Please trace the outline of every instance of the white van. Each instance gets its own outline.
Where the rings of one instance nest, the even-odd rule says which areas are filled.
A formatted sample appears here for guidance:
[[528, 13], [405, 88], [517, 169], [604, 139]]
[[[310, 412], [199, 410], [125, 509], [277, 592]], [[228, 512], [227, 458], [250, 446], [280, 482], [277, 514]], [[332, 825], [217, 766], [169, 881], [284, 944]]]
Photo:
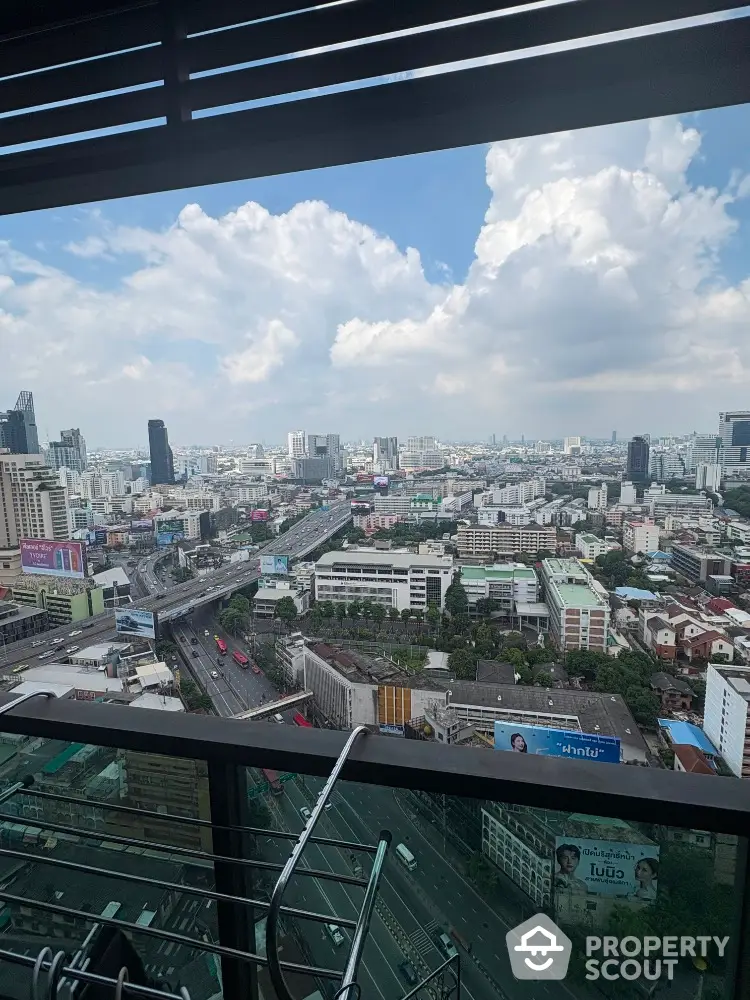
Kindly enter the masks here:
[[451, 938], [444, 932], [438, 936], [437, 941], [438, 947], [447, 960], [457, 955], [457, 950]]
[[278, 723], [283, 724], [284, 722], [283, 716], [278, 713], [273, 716], [275, 722]]
[[331, 940], [336, 947], [341, 946], [344, 942], [344, 937], [338, 925], [325, 923], [325, 928]]
[[417, 867], [417, 865], [415, 857], [403, 843], [399, 843], [396, 848], [396, 855], [398, 859], [408, 871], [414, 871]]

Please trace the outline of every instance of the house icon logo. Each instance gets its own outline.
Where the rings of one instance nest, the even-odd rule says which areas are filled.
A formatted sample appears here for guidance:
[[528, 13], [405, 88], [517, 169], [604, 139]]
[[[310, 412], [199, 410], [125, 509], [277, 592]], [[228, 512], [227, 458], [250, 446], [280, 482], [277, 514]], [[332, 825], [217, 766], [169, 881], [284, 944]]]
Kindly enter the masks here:
[[563, 980], [567, 973], [572, 947], [571, 941], [549, 917], [541, 913], [532, 917], [510, 930], [505, 936], [513, 975], [517, 980]]

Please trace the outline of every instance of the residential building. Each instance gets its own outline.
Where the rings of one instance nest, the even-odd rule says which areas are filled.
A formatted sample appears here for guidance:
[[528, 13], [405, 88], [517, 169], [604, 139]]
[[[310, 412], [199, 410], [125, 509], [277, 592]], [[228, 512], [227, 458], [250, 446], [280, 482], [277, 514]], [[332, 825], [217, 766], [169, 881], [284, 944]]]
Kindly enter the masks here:
[[533, 523], [521, 526], [503, 525], [492, 526], [472, 525], [459, 525], [457, 545], [460, 556], [480, 556], [489, 557], [494, 554], [511, 556], [517, 553], [535, 554], [541, 551], [555, 552], [556, 548], [556, 531], [553, 525], [544, 526]]
[[356, 515], [353, 516], [353, 526], [362, 529], [368, 536], [381, 529], [388, 529], [405, 519], [404, 515], [396, 514], [384, 514], [372, 513], [374, 514]]
[[627, 450], [626, 476], [628, 480], [634, 483], [644, 483], [648, 476], [650, 448], [649, 444], [644, 436], [636, 436], [628, 443]]
[[[694, 773], [712, 776], [716, 776], [717, 772], [710, 762], [708, 757], [698, 748], [690, 744], [672, 744], [671, 748], [674, 754], [674, 770], [686, 773]], [[694, 842], [701, 846], [704, 841], [696, 839], [701, 834], [697, 832], [694, 836]]]
[[492, 506], [515, 506], [522, 505], [541, 497], [545, 497], [546, 483], [543, 478], [537, 478], [527, 481], [511, 484], [503, 488], [490, 490], [480, 495], [481, 499], [481, 505]]
[[0, 640], [4, 651], [7, 644], [38, 635], [49, 628], [47, 610], [21, 606], [11, 601], [3, 600], [0, 603]]
[[588, 490], [588, 508], [592, 510], [604, 511], [607, 509], [608, 493], [606, 483], [602, 483], [599, 488], [595, 487]]
[[658, 658], [671, 661], [675, 659], [677, 649], [675, 628], [669, 620], [658, 614], [649, 611], [642, 614], [642, 638], [644, 642], [654, 653]]
[[373, 472], [386, 473], [390, 471], [396, 471], [399, 467], [399, 462], [398, 441], [396, 437], [375, 437], [373, 443]]
[[296, 459], [304, 458], [306, 454], [306, 436], [303, 430], [288, 432], [287, 439], [287, 453], [289, 458]]
[[633, 520], [629, 519], [623, 521], [623, 547], [630, 552], [645, 554], [659, 550], [659, 528], [652, 519]]
[[721, 486], [722, 470], [721, 465], [717, 463], [698, 463], [696, 466], [696, 476], [695, 483], [696, 489], [718, 492]]
[[750, 471], [750, 411], [727, 411], [719, 414], [719, 436], [721, 440], [721, 461], [725, 475], [730, 476]]
[[113, 472], [102, 473], [101, 478], [101, 486], [102, 492], [105, 496], [114, 497], [119, 497], [125, 494], [125, 477], [122, 471], [118, 470]]
[[656, 451], [651, 449], [649, 459], [649, 477], [658, 482], [665, 482], [672, 479], [682, 479], [689, 475], [688, 463], [689, 459], [687, 452], [674, 449]]
[[686, 545], [675, 543], [672, 548], [671, 564], [674, 570], [679, 573], [692, 583], [706, 583], [709, 577], [716, 575], [722, 576], [731, 574], [732, 564], [732, 558], [710, 550], [703, 550]]
[[584, 533], [575, 535], [575, 543], [576, 551], [580, 554], [582, 558], [589, 560], [594, 560], [597, 556], [606, 554], [610, 547], [604, 540], [590, 533]]
[[169, 445], [167, 428], [161, 419], [150, 419], [148, 423], [148, 430], [151, 467], [151, 484], [174, 484], [174, 462], [172, 450]]
[[20, 542], [22, 538], [64, 540], [69, 538], [68, 514], [64, 489], [59, 483], [58, 474], [44, 465], [41, 455], [13, 454], [0, 451], [0, 582], [10, 583], [20, 572]]
[[[188, 510], [194, 510], [214, 512], [220, 510], [222, 505], [221, 498], [217, 493], [202, 490], [196, 493], [184, 493], [183, 500]], [[246, 502], [255, 502], [268, 496], [267, 486], [259, 486], [252, 487], [236, 487], [232, 489], [233, 496], [236, 492], [235, 499], [242, 500]]]
[[11, 454], [40, 455], [32, 392], [22, 391], [19, 395], [14, 408], [4, 412], [0, 412], [0, 449], [7, 449]]
[[689, 684], [684, 680], [662, 672], [655, 672], [650, 679], [650, 687], [660, 698], [662, 711], [688, 711], [692, 708], [693, 691]]
[[101, 474], [92, 471], [88, 471], [80, 475], [79, 482], [80, 495], [88, 501], [103, 495], [103, 488]]
[[610, 611], [606, 591], [594, 579], [581, 563], [575, 559], [546, 558], [542, 562], [542, 578], [546, 602], [550, 615], [550, 634], [560, 649], [589, 649], [606, 653]]
[[563, 439], [563, 451], [565, 455], [581, 455], [582, 442], [580, 436], [570, 436]]
[[310, 592], [302, 589], [287, 586], [259, 586], [252, 600], [254, 614], [259, 618], [273, 619], [276, 615], [277, 605], [282, 599], [291, 597], [294, 602], [298, 614], [305, 614], [309, 608]]
[[621, 485], [619, 504], [628, 506], [636, 504], [636, 486], [631, 482], [623, 481]]
[[495, 602], [496, 609], [511, 615], [515, 610], [517, 602], [532, 604], [538, 602], [539, 592], [538, 578], [534, 569], [523, 564], [510, 563], [486, 566], [461, 566], [461, 582], [467, 594], [470, 608], [475, 607], [479, 600], [490, 599]]
[[689, 514], [698, 515], [704, 513], [711, 513], [713, 509], [713, 500], [704, 494], [697, 494], [669, 493], [663, 487], [653, 486], [644, 492], [644, 504], [648, 506], [650, 517], [657, 519], [665, 518], [670, 515], [681, 514]]
[[[336, 434], [319, 435], [310, 433], [307, 437], [307, 456], [309, 460], [328, 460], [328, 473], [320, 478], [327, 478], [340, 476], [343, 471], [343, 457], [340, 444], [340, 436]], [[316, 477], [302, 476], [297, 478], [318, 478]]]
[[715, 660], [719, 662], [731, 663], [734, 657], [734, 645], [727, 635], [714, 629], [708, 629], [691, 638], [683, 640], [680, 645], [681, 650], [689, 662]]
[[415, 470], [440, 469], [446, 464], [441, 452], [436, 450], [414, 451], [406, 450], [400, 454], [399, 463], [401, 468], [407, 470]]
[[46, 457], [49, 464], [53, 469], [68, 468], [80, 473], [85, 471], [87, 466], [87, 460], [86, 443], [78, 427], [60, 431], [60, 441], [50, 441]]
[[477, 511], [477, 520], [480, 525], [491, 525], [502, 524], [518, 526], [526, 525], [534, 520], [534, 508], [530, 503], [517, 506], [505, 506], [501, 507], [491, 506], [480, 506]]
[[331, 459], [327, 456], [317, 457], [307, 457], [291, 459], [291, 475], [293, 479], [297, 479], [310, 483], [318, 483], [325, 479], [330, 478], [332, 474]]
[[154, 518], [154, 531], [157, 536], [163, 531], [172, 532], [171, 528], [166, 529], [162, 526], [176, 522], [182, 524], [181, 535], [188, 540], [201, 538], [201, 509], [191, 509], [184, 511], [176, 511], [172, 510], [157, 514]]
[[84, 507], [68, 507], [67, 511], [68, 515], [69, 537], [71, 537], [73, 532], [79, 530], [93, 527], [94, 521], [94, 513], [90, 508]]
[[750, 778], [750, 667], [726, 666], [709, 663], [706, 674], [706, 687], [704, 717], [704, 732], [736, 777]]
[[446, 590], [452, 581], [453, 561], [451, 556], [440, 556], [391, 553], [387, 551], [332, 551], [324, 554], [316, 563], [315, 572], [316, 601], [330, 600], [337, 603], [368, 599], [387, 608], [424, 610], [431, 604], [443, 609]]

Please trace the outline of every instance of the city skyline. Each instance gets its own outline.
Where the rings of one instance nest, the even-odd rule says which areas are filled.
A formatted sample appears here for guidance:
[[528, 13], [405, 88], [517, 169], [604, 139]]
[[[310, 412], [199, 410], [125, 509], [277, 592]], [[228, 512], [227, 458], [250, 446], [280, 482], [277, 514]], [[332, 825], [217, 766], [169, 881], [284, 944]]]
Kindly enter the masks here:
[[36, 396], [41, 437], [64, 425], [85, 428], [92, 447], [141, 445], [140, 418], [156, 402], [175, 442], [283, 441], [289, 427], [337, 428], [352, 436], [426, 434], [479, 441], [491, 433], [547, 439], [573, 433], [594, 437], [673, 433], [676, 427], [713, 431], [716, 411], [745, 406], [747, 301], [749, 154], [726, 138], [747, 125], [748, 108], [734, 108], [411, 157], [78, 208], [4, 222], [0, 260], [4, 360], [0, 396], [12, 400], [15, 387], [25, 385]]

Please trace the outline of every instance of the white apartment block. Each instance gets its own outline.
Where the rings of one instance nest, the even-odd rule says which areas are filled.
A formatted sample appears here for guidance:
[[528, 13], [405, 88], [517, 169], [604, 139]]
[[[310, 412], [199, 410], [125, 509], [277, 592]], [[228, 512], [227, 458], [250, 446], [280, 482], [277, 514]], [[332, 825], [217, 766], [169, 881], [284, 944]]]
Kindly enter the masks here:
[[18, 455], [0, 450], [0, 581], [9, 581], [20, 573], [19, 543], [22, 538], [64, 540], [69, 538], [69, 523], [64, 488], [60, 485], [57, 471], [45, 466], [41, 455]]
[[581, 437], [579, 436], [571, 436], [564, 438], [563, 446], [563, 453], [567, 455], [573, 455], [580, 454], [582, 446]]
[[656, 552], [659, 548], [659, 528], [652, 519], [634, 520], [623, 520], [623, 547], [634, 553], [643, 553]]
[[636, 486], [631, 482], [627, 481], [623, 481], [621, 485], [619, 503], [622, 505], [634, 505], [636, 502]]
[[439, 556], [391, 553], [386, 551], [335, 551], [324, 554], [316, 563], [315, 572], [316, 601], [330, 600], [337, 603], [368, 599], [387, 608], [425, 610], [431, 603], [443, 609], [446, 590], [452, 581], [453, 561], [451, 556]]
[[483, 494], [483, 503], [489, 506], [518, 506], [540, 497], [545, 497], [546, 485], [544, 478], [537, 478], [528, 481], [512, 484], [500, 489], [492, 489]]
[[696, 478], [695, 483], [696, 489], [718, 492], [721, 485], [722, 469], [720, 464], [712, 463], [699, 463], [696, 467]]
[[82, 473], [80, 477], [80, 494], [86, 499], [90, 499], [101, 496], [103, 493], [102, 478], [100, 474], [91, 471]]
[[237, 463], [239, 472], [243, 475], [258, 476], [272, 476], [276, 474], [277, 468], [277, 460], [272, 457], [251, 458], [240, 458]]
[[380, 515], [386, 515], [407, 516], [411, 511], [411, 496], [399, 493], [386, 496], [376, 495], [374, 499], [374, 513]]
[[187, 493], [181, 498], [188, 510], [207, 511], [218, 511], [221, 507], [221, 499], [218, 494], [208, 491], [202, 491], [195, 493]]
[[602, 483], [600, 487], [596, 487], [589, 489], [588, 496], [588, 508], [592, 510], [605, 511], [607, 507], [607, 488], [606, 483]]
[[305, 457], [306, 451], [306, 433], [302, 430], [288, 432], [288, 444], [287, 451], [288, 457], [293, 459]]
[[532, 604], [539, 600], [539, 585], [535, 570], [520, 563], [499, 563], [488, 566], [465, 566], [461, 568], [461, 582], [466, 592], [470, 606], [475, 606], [479, 600], [489, 598], [494, 600], [499, 608], [509, 613], [513, 612], [517, 602]]
[[165, 521], [171, 522], [176, 521], [182, 521], [184, 526], [184, 535], [186, 539], [198, 539], [201, 537], [200, 526], [200, 510], [177, 511], [172, 510], [159, 514], [154, 519], [154, 532], [158, 535], [160, 522]]
[[76, 494], [80, 494], [80, 478], [81, 474], [77, 471], [68, 467], [61, 467], [57, 470], [60, 484], [67, 489], [69, 493]]
[[[254, 504], [268, 501], [268, 489], [266, 485], [261, 484], [244, 486], [241, 485], [232, 487], [230, 492], [233, 499], [241, 503], [247, 503]], [[206, 509], [220, 509], [218, 507]]]
[[560, 649], [588, 649], [606, 653], [610, 611], [606, 592], [578, 560], [550, 558], [542, 561], [542, 576], [546, 603], [549, 609], [550, 634]]
[[399, 460], [400, 467], [405, 470], [422, 469], [432, 469], [436, 470], [442, 468], [445, 463], [442, 452], [436, 450], [412, 451], [407, 450], [401, 453]]
[[125, 479], [123, 471], [116, 471], [101, 474], [100, 480], [102, 493], [107, 496], [118, 496], [125, 493]]
[[79, 530], [93, 527], [94, 521], [93, 512], [87, 508], [74, 508], [68, 507], [68, 517], [69, 537], [73, 537], [73, 532]]
[[724, 666], [710, 663], [707, 668], [704, 719], [704, 731], [736, 777], [750, 778], [750, 667]]
[[575, 535], [575, 547], [577, 552], [585, 559], [593, 560], [600, 555], [604, 555], [609, 551], [609, 547], [605, 541], [594, 535], [589, 533], [580, 533]]
[[516, 553], [525, 553], [534, 554], [542, 550], [554, 552], [556, 548], [556, 529], [552, 526], [543, 526], [532, 523], [521, 526], [506, 525], [486, 526], [478, 525], [460, 526], [458, 530], [458, 550], [460, 556], [481, 556], [488, 557], [494, 553], [501, 555], [512, 555]]
[[477, 520], [480, 525], [492, 525], [505, 524], [513, 526], [524, 526], [533, 520], [534, 508], [527, 504], [516, 506], [482, 506], [477, 509]]
[[750, 411], [733, 411], [719, 413], [719, 436], [721, 440], [721, 455], [725, 473], [730, 476], [738, 472], [745, 472], [750, 470]]

